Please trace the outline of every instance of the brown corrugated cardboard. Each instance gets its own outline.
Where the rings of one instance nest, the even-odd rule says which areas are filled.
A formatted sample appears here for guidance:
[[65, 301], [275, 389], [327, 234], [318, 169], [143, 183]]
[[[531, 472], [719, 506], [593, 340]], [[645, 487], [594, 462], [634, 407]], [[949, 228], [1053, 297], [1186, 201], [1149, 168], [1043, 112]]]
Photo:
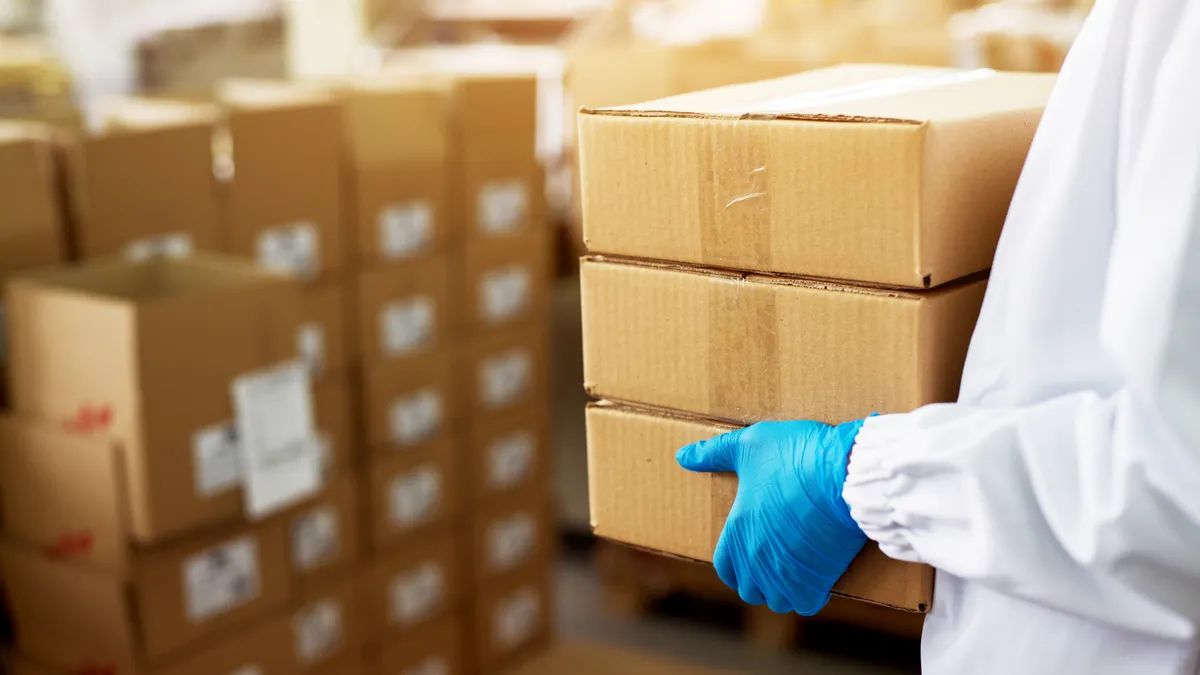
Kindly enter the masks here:
[[381, 647], [377, 663], [370, 675], [466, 675], [467, 660], [460, 616], [452, 614], [415, 629], [402, 637], [385, 640]]
[[119, 253], [137, 259], [161, 255], [185, 255], [193, 250], [214, 251], [219, 245], [220, 216], [217, 187], [213, 171], [213, 138], [220, 114], [215, 106], [133, 99], [124, 99], [104, 111], [104, 128], [96, 133], [80, 135], [66, 143], [69, 202], [71, 206], [73, 237], [77, 255], [84, 260]]
[[454, 300], [458, 325], [464, 330], [483, 329], [520, 322], [547, 312], [550, 300], [551, 272], [553, 263], [551, 230], [547, 227], [539, 227], [526, 236], [498, 239], [490, 242], [468, 243], [460, 257], [461, 279]]
[[627, 673], [639, 675], [719, 675], [726, 672], [706, 668], [691, 662], [676, 661], [606, 645], [602, 646], [576, 642], [560, 641], [542, 653], [511, 669], [503, 671], [506, 675], [560, 675], [567, 672], [573, 675], [610, 675], [618, 673]]
[[371, 569], [366, 596], [369, 625], [374, 628], [376, 637], [386, 640], [409, 635], [411, 631], [449, 614], [459, 603], [463, 596], [460, 580], [459, 557], [454, 538], [448, 531], [439, 531], [424, 538], [419, 546], [414, 546], [378, 558]]
[[328, 470], [335, 471], [347, 470], [357, 465], [360, 456], [357, 437], [357, 419], [354, 408], [353, 389], [347, 376], [322, 382], [313, 387], [313, 403], [316, 426], [326, 447], [325, 463]]
[[412, 450], [372, 458], [367, 477], [368, 517], [371, 547], [377, 552], [397, 548], [427, 533], [430, 527], [436, 527], [450, 522], [459, 512], [460, 503], [455, 446], [452, 438], [444, 438], [418, 450]]
[[513, 411], [523, 406], [547, 406], [549, 397], [549, 323], [545, 320], [533, 320], [520, 324], [477, 334], [465, 343], [464, 365], [460, 374], [465, 379], [460, 387], [463, 397], [462, 405], [475, 421], [499, 416], [506, 417]]
[[289, 83], [260, 81], [226, 81], [218, 89], [218, 98], [227, 108], [229, 138], [231, 150], [232, 178], [225, 184], [225, 249], [237, 255], [253, 257], [268, 268], [292, 271], [307, 279], [342, 268], [347, 258], [341, 222], [342, 212], [340, 171], [342, 152], [340, 108], [334, 95], [318, 88]]
[[419, 359], [380, 364], [364, 372], [364, 407], [366, 451], [369, 456], [387, 455], [397, 450], [404, 451], [426, 447], [448, 437], [459, 410], [452, 359], [447, 351], [441, 351]]
[[306, 591], [291, 613], [292, 660], [294, 672], [308, 672], [321, 669], [348, 658], [360, 657], [365, 646], [372, 636], [372, 630], [367, 609], [366, 580], [357, 574], [351, 574], [339, 582]]
[[121, 447], [131, 535], [142, 543], [238, 515], [242, 509], [235, 449], [225, 442], [233, 415], [230, 385], [236, 377], [290, 360], [295, 356], [300, 300], [298, 283], [231, 260], [203, 255], [186, 260], [158, 259], [141, 262], [113, 260], [22, 275], [7, 287], [13, 407], [22, 414], [63, 424], [76, 431], [108, 433]]
[[789, 273], [918, 288], [941, 284], [990, 267], [996, 244], [1025, 156], [1054, 80], [1048, 76], [896, 66], [850, 65], [764, 82], [681, 96], [623, 108], [587, 111], [579, 119], [585, 239], [590, 252], [669, 260], [730, 268]]
[[323, 580], [344, 574], [356, 564], [361, 555], [359, 494], [360, 484], [352, 471], [328, 482], [323, 493], [314, 501], [288, 517], [292, 569], [295, 575], [307, 584], [315, 580]]
[[423, 260], [378, 267], [358, 273], [357, 282], [357, 330], [363, 362], [368, 365], [422, 356], [451, 345], [450, 275], [446, 258], [439, 256]]
[[472, 419], [468, 442], [464, 450], [464, 464], [463, 469], [465, 501], [477, 506], [496, 498], [517, 491], [524, 491], [549, 486], [551, 454], [547, 402], [536, 401], [500, 415], [483, 416]]
[[585, 386], [596, 397], [651, 404], [734, 421], [752, 422], [770, 419], [811, 419], [835, 423], [879, 413], [906, 412], [928, 403], [955, 400], [969, 341], [985, 291], [984, 280], [964, 281], [929, 291], [880, 290], [828, 282], [589, 258], [581, 266]]
[[547, 560], [481, 587], [473, 605], [474, 615], [471, 626], [474, 645], [475, 668], [486, 672], [543, 648], [551, 634], [550, 566]]
[[333, 378], [345, 375], [347, 369], [358, 360], [357, 343], [351, 330], [351, 297], [339, 280], [329, 280], [306, 287], [303, 292], [303, 310], [302, 323], [296, 339], [298, 353], [309, 365], [315, 383], [319, 384]]
[[422, 257], [442, 250], [446, 241], [457, 234], [449, 212], [452, 92], [447, 83], [409, 78], [379, 77], [350, 81], [342, 87], [342, 119], [346, 153], [347, 229], [353, 232], [356, 262], [363, 266]]
[[[10, 274], [17, 271], [61, 262], [65, 256], [65, 236], [56, 185], [57, 173], [48, 128], [41, 125], [0, 121], [0, 204], [4, 204], [4, 217], [0, 225], [0, 288], [6, 282]], [[4, 361], [2, 348], [0, 348], [0, 362]]]
[[0, 560], [14, 624], [19, 626], [18, 650], [49, 663], [73, 669], [88, 664], [157, 665], [192, 644], [219, 635], [222, 631], [283, 608], [291, 593], [286, 529], [282, 520], [277, 519], [256, 525], [210, 530], [199, 536], [150, 549], [139, 549], [132, 556], [133, 575], [129, 581], [52, 557], [49, 553], [10, 541], [0, 544]]
[[474, 514], [470, 534], [470, 574], [474, 583], [481, 586], [494, 579], [518, 572], [523, 568], [553, 557], [556, 526], [548, 486], [542, 485], [492, 500], [487, 506]]
[[368, 661], [366, 652], [361, 650], [354, 653], [346, 654], [341, 657], [316, 668], [306, 671], [311, 675], [363, 675], [368, 673]]
[[[674, 459], [679, 447], [731, 430], [734, 426], [686, 415], [613, 404], [593, 404], [587, 411], [589, 482], [592, 528], [598, 536], [694, 560], [709, 562], [738, 488], [736, 476], [729, 474], [694, 474], [681, 470]], [[833, 590], [839, 595], [912, 611], [927, 612], [932, 594], [933, 573], [928, 567], [895, 561], [884, 556], [872, 543], [859, 556]]]

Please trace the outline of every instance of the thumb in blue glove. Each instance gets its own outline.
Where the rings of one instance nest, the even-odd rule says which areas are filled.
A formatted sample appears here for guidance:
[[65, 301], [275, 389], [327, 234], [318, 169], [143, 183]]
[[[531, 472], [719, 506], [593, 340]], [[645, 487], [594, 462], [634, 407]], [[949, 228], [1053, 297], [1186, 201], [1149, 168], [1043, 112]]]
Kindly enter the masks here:
[[806, 421], [760, 423], [682, 448], [675, 458], [684, 469], [696, 472], [737, 472], [739, 481], [737, 495], [714, 554], [714, 564], [722, 582], [736, 590], [745, 602], [756, 605], [766, 604], [777, 613], [797, 612], [808, 617], [818, 612], [829, 600], [831, 589], [868, 540], [851, 516], [841, 493], [846, 479], [848, 459], [862, 420], [835, 426]]

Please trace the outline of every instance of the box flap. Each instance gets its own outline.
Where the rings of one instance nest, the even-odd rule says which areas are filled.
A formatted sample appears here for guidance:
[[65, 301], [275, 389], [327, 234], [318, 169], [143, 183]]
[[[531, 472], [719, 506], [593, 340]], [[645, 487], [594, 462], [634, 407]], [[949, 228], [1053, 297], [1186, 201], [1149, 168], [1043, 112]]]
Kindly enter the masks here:
[[[730, 425], [685, 414], [607, 403], [589, 405], [587, 416], [589, 487], [593, 531], [600, 537], [688, 559], [709, 563], [736, 494], [736, 476], [729, 474], [696, 474], [686, 472], [677, 466], [674, 453], [682, 446], [732, 430]], [[916, 612], [927, 612], [932, 598], [932, 570], [924, 566], [890, 560], [873, 544], [868, 544], [833, 590], [837, 595]]]
[[122, 97], [106, 101], [98, 112], [100, 119], [100, 132], [134, 131], [184, 126], [215, 126], [220, 119], [221, 113], [217, 106], [208, 104], [136, 97]]
[[279, 108], [306, 107], [316, 105], [336, 105], [336, 95], [320, 84], [278, 80], [265, 80], [246, 78], [233, 78], [219, 82], [216, 88], [216, 97], [224, 105], [235, 111], [269, 110]]
[[17, 539], [41, 548], [47, 557], [82, 562], [121, 576], [129, 574], [127, 510], [128, 506], [124, 470], [119, 449], [114, 442], [104, 436], [72, 432], [53, 425], [7, 414], [0, 418], [0, 512], [5, 532]]

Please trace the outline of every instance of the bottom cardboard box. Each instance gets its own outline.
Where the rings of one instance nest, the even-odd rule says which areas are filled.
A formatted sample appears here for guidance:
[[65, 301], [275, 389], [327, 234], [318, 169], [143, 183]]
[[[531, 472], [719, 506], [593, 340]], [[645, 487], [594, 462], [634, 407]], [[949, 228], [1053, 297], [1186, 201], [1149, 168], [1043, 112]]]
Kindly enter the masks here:
[[373, 632], [373, 625], [368, 614], [365, 594], [368, 590], [362, 576], [352, 572], [340, 581], [309, 589], [289, 614], [292, 650], [292, 669], [296, 672], [339, 672], [331, 668], [349, 660], [361, 660], [361, 655]]
[[447, 614], [458, 605], [463, 592], [457, 540], [450, 528], [435, 528], [413, 535], [401, 550], [376, 559], [367, 577], [366, 603], [367, 619], [372, 637], [384, 640], [403, 635]]
[[551, 635], [551, 566], [548, 559], [491, 582], [478, 589], [471, 626], [475, 669], [481, 673], [486, 673], [510, 663], [544, 647]]
[[467, 664], [464, 650], [463, 627], [459, 615], [448, 615], [398, 638], [386, 638], [379, 647], [376, 661], [369, 671], [370, 675], [467, 675]]
[[[667, 554], [709, 563], [737, 491], [736, 476], [729, 474], [699, 474], [684, 472], [675, 461], [675, 452], [682, 446], [729, 431], [735, 427], [682, 414], [621, 404], [603, 402], [590, 405], [587, 411], [587, 441], [592, 529], [597, 536]], [[875, 544], [869, 543], [833, 589], [836, 595], [914, 612], [928, 612], [932, 601], [933, 571], [926, 566], [896, 561], [884, 556]]]

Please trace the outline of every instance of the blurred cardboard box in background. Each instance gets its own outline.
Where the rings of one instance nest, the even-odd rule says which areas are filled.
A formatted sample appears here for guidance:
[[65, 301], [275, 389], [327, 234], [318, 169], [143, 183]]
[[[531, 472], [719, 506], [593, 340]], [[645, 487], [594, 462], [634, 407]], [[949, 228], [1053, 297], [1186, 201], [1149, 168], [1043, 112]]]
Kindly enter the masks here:
[[[4, 204], [5, 216], [0, 223], [0, 285], [5, 284], [11, 274], [20, 270], [59, 263], [66, 257], [65, 233], [58, 190], [58, 175], [50, 128], [40, 124], [0, 121], [0, 204]], [[4, 362], [4, 350], [0, 348], [0, 363]], [[0, 334], [4, 331], [0, 319]]]

